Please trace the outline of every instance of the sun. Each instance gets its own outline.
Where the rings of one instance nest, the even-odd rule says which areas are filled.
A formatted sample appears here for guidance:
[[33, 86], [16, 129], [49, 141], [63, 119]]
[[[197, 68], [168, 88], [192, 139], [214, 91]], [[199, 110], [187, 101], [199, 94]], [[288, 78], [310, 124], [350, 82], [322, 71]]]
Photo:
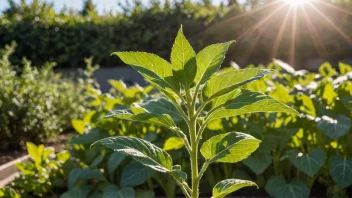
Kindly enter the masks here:
[[304, 5], [304, 4], [309, 2], [311, 0], [283, 0], [284, 2], [292, 6], [297, 6]]

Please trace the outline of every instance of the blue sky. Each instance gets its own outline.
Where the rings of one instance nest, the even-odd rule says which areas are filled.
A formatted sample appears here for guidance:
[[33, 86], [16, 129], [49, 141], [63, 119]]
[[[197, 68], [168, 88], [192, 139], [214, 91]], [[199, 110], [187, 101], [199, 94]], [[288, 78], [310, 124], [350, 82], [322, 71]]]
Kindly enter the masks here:
[[[55, 10], [60, 10], [65, 6], [69, 8], [71, 8], [75, 10], [78, 10], [82, 8], [83, 0], [45, 0], [49, 2], [54, 2], [54, 6]], [[93, 0], [94, 3], [97, 7], [99, 13], [103, 13], [102, 12], [111, 10], [116, 11], [117, 9], [117, 2], [120, 1], [125, 2], [125, 0]], [[5, 10], [8, 6], [8, 4], [7, 0], [0, 0], [0, 11], [1, 11]], [[220, 4], [220, 2], [225, 0], [211, 0], [216, 4]], [[141, 0], [147, 4], [150, 0]], [[33, 0], [26, 0], [27, 2], [31, 2]], [[20, 0], [15, 0], [15, 2], [20, 2]], [[198, 0], [193, 0], [196, 1], [200, 1]]]

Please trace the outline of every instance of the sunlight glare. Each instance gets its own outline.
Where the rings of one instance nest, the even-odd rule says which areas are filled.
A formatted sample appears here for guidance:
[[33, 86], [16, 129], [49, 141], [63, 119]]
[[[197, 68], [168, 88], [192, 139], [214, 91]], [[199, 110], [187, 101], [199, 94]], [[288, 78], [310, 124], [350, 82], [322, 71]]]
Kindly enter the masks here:
[[311, 0], [283, 0], [283, 1], [291, 6], [297, 6], [302, 5], [309, 2]]

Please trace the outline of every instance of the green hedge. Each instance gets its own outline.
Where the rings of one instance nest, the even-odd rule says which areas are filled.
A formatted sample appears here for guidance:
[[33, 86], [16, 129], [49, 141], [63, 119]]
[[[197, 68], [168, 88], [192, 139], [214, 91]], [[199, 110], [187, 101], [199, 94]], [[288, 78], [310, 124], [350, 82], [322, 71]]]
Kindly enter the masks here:
[[[197, 49], [204, 45], [236, 39], [238, 43], [230, 48], [226, 63], [230, 60], [234, 60], [242, 65], [252, 63], [256, 64], [270, 62], [272, 57], [274, 44], [284, 17], [288, 10], [288, 6], [283, 8], [259, 28], [239, 38], [239, 35], [257, 23], [275, 10], [280, 4], [275, 5], [246, 17], [234, 18], [243, 13], [243, 8], [236, 5], [230, 7], [199, 3], [192, 3], [188, 0], [184, 0], [179, 3], [174, 2], [161, 8], [158, 1], [147, 8], [143, 7], [137, 3], [125, 8], [124, 12], [116, 15], [110, 14], [99, 16], [93, 11], [89, 12], [84, 15], [66, 11], [55, 13], [50, 5], [37, 3], [18, 5], [4, 13], [0, 20], [0, 45], [5, 45], [15, 40], [19, 45], [13, 57], [13, 62], [19, 64], [23, 56], [33, 61], [34, 65], [40, 65], [48, 61], [58, 62], [58, 67], [84, 67], [84, 57], [94, 56], [96, 62], [103, 66], [110, 66], [123, 65], [118, 60], [109, 56], [110, 52], [127, 50], [132, 51], [146, 51], [155, 53], [168, 59], [177, 27], [183, 24], [186, 36], [190, 38], [191, 43]], [[304, 6], [318, 35], [312, 37], [321, 39], [318, 51], [310, 36], [303, 13], [298, 10], [297, 26], [295, 64], [296, 68], [302, 68], [305, 60], [313, 58], [334, 61], [350, 57], [351, 48], [346, 40], [324, 19], [308, 6]], [[328, 7], [320, 3], [314, 3], [316, 7], [324, 13], [330, 13], [326, 16], [347, 35], [352, 35], [351, 16]], [[293, 18], [290, 16], [282, 40], [275, 57], [285, 60], [289, 60], [292, 36], [292, 24]], [[351, 2], [334, 3], [347, 10], [352, 10]]]
[[101, 65], [108, 66], [114, 66], [121, 64], [116, 58], [112, 58], [108, 55], [113, 51], [132, 50], [141, 50], [153, 52], [165, 57], [169, 57], [169, 52], [164, 49], [171, 49], [174, 37], [177, 32], [177, 28], [182, 22], [187, 30], [186, 35], [192, 35], [202, 30], [210, 23], [222, 17], [227, 9], [210, 6], [203, 6], [199, 4], [193, 4], [186, 1], [183, 3], [175, 3], [169, 6], [160, 7], [156, 3], [152, 8], [146, 9], [141, 7], [137, 4], [132, 8], [119, 15], [115, 15], [97, 16], [94, 12], [86, 16], [71, 14], [54, 14], [50, 4], [39, 10], [41, 3], [19, 7], [11, 14], [5, 14], [0, 20], [0, 45], [4, 45], [14, 40], [19, 44], [13, 58], [16, 63], [24, 56], [33, 61], [34, 65], [40, 65], [47, 61], [53, 61], [57, 62], [59, 67], [80, 67], [84, 66], [83, 58], [87, 57], [94, 56], [95, 61]]

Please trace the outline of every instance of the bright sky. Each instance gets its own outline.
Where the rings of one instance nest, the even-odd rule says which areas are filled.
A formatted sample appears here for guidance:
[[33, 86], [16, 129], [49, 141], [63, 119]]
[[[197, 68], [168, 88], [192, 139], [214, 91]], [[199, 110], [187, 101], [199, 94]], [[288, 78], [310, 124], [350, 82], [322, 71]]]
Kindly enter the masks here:
[[[83, 0], [45, 0], [50, 2], [54, 2], [54, 6], [55, 10], [60, 10], [65, 6], [72, 9], [76, 10], [80, 10], [82, 8]], [[125, 2], [125, 0], [93, 0], [93, 2], [97, 7], [98, 12], [100, 13], [111, 10], [116, 11], [117, 9], [117, 2], [120, 1]], [[6, 9], [9, 5], [7, 0], [0, 0], [0, 11], [2, 11]], [[211, 1], [215, 4], [220, 4], [220, 2], [225, 1], [226, 3], [226, 0], [213, 0]], [[141, 0], [146, 4], [150, 1], [148, 0]], [[26, 0], [27, 2], [31, 2], [33, 0]], [[20, 0], [15, 0], [15, 2], [20, 2]], [[193, 0], [196, 1], [201, 1], [199, 0]]]

